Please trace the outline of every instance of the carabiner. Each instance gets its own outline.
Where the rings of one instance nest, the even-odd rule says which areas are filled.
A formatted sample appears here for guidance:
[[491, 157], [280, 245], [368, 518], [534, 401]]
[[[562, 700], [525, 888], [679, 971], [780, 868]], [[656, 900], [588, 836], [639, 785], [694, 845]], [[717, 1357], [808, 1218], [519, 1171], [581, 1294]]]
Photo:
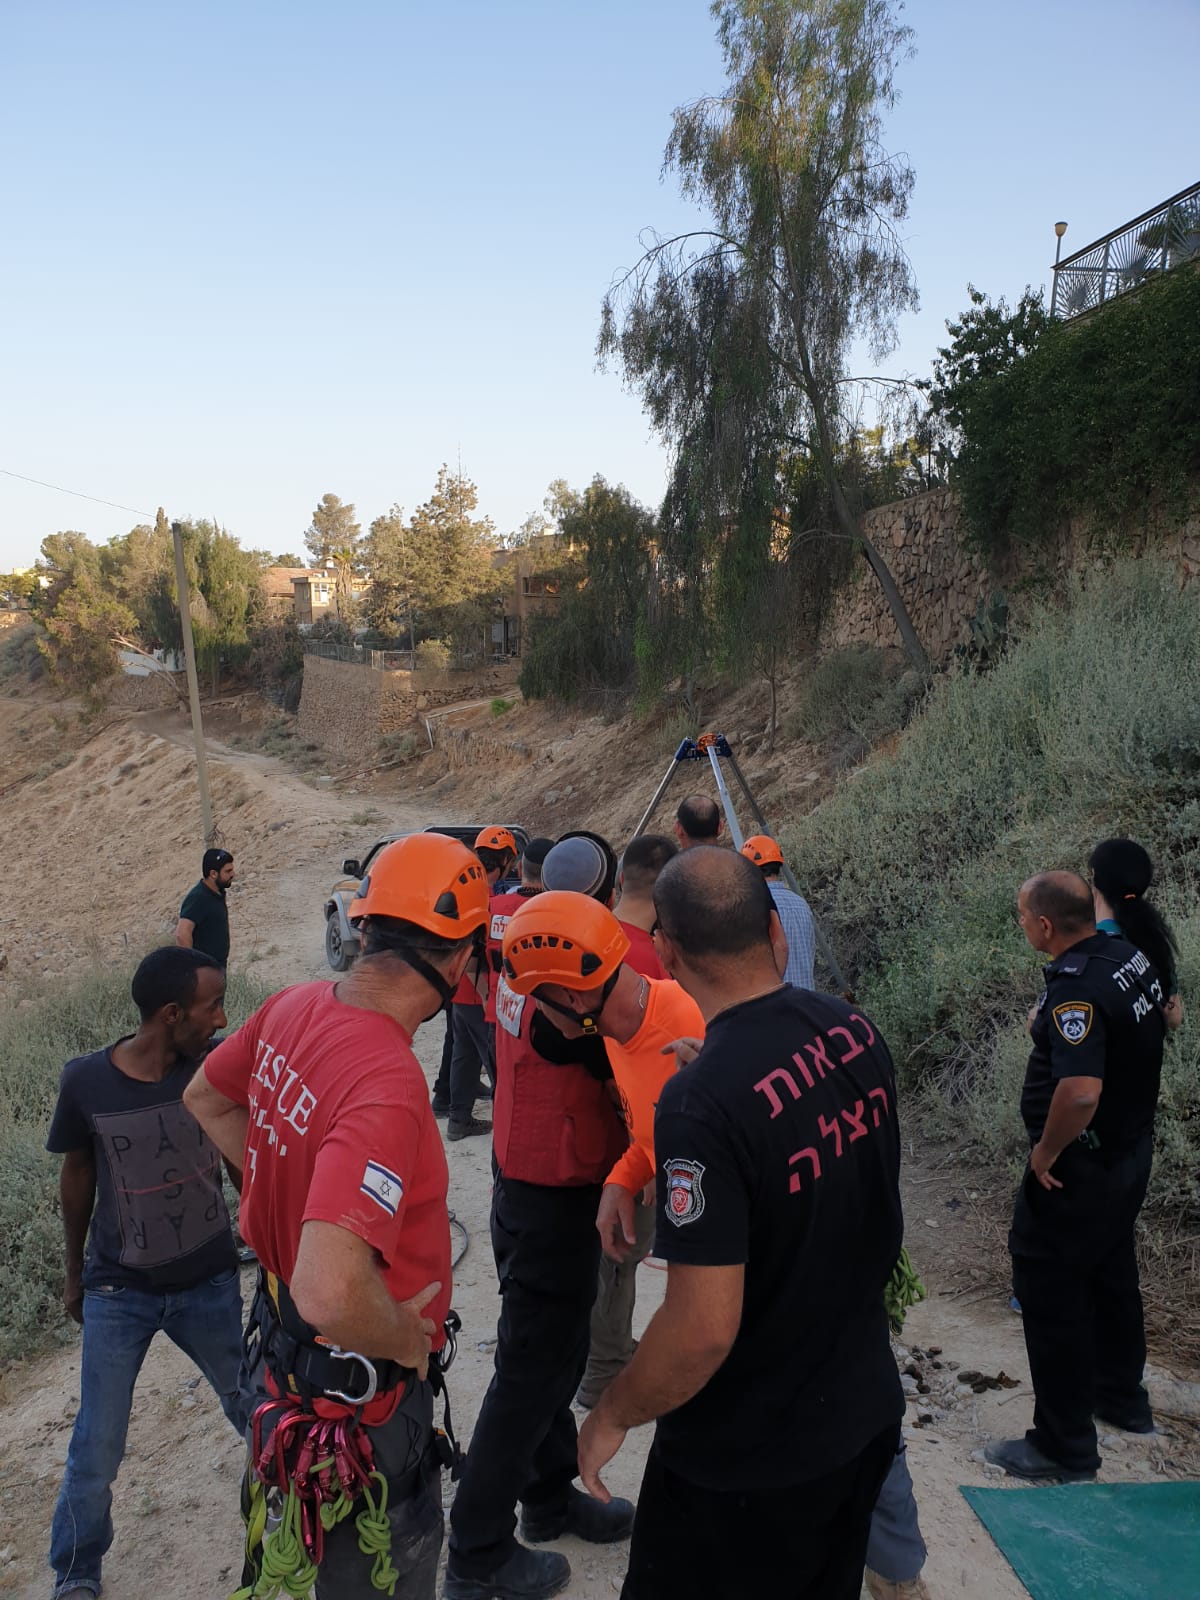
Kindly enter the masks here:
[[324, 1393], [328, 1398], [341, 1401], [353, 1407], [362, 1407], [375, 1398], [378, 1390], [378, 1382], [376, 1368], [370, 1359], [357, 1352], [343, 1350], [335, 1346], [331, 1346], [327, 1349], [329, 1354], [343, 1360], [359, 1362], [366, 1373], [366, 1389], [364, 1393], [356, 1396], [331, 1388], [324, 1389]]
[[433, 1356], [440, 1371], [444, 1375], [453, 1364], [457, 1354], [457, 1336], [462, 1327], [461, 1317], [454, 1309], [450, 1309], [443, 1323], [445, 1341], [441, 1350]]

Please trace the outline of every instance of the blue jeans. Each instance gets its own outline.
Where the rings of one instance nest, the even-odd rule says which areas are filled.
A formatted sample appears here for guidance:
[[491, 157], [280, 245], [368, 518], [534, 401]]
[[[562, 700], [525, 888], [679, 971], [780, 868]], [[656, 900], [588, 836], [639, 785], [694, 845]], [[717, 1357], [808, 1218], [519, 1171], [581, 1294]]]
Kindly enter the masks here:
[[52, 1526], [50, 1560], [55, 1573], [55, 1596], [79, 1590], [100, 1593], [101, 1563], [113, 1540], [111, 1488], [123, 1458], [135, 1383], [153, 1336], [161, 1330], [196, 1363], [216, 1393], [228, 1420], [242, 1434], [247, 1420], [238, 1380], [241, 1357], [242, 1307], [238, 1271], [234, 1269], [183, 1291], [160, 1293], [122, 1286], [85, 1291], [82, 1349], [80, 1400]]

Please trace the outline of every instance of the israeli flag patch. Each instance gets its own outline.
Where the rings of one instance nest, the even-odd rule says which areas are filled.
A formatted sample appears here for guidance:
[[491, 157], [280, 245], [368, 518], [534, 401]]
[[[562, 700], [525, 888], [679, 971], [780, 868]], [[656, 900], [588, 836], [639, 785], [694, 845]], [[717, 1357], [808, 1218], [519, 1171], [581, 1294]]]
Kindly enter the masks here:
[[390, 1216], [395, 1216], [403, 1194], [403, 1183], [399, 1176], [380, 1164], [369, 1160], [366, 1165], [360, 1187], [362, 1192], [374, 1201]]

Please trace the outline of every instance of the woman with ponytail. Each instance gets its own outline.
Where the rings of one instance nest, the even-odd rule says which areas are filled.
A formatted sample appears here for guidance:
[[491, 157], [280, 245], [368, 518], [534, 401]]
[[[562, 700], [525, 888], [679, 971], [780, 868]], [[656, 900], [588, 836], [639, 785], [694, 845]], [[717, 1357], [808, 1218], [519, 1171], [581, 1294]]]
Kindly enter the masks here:
[[1112, 838], [1097, 844], [1089, 859], [1098, 931], [1121, 936], [1143, 952], [1160, 974], [1168, 999], [1162, 1010], [1168, 1029], [1177, 1029], [1182, 1022], [1183, 1010], [1176, 977], [1177, 942], [1159, 910], [1145, 897], [1153, 878], [1153, 864], [1145, 848], [1129, 838]]

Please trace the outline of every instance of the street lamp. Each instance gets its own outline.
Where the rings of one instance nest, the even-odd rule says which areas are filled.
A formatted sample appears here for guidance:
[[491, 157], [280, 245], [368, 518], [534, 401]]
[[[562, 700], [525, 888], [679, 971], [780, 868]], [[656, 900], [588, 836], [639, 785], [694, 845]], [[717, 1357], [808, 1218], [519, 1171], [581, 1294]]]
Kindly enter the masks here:
[[1050, 314], [1052, 319], [1055, 314], [1058, 289], [1058, 274], [1061, 249], [1061, 242], [1068, 226], [1067, 221], [1057, 221], [1054, 225], [1054, 230], [1056, 237], [1056, 252]]

